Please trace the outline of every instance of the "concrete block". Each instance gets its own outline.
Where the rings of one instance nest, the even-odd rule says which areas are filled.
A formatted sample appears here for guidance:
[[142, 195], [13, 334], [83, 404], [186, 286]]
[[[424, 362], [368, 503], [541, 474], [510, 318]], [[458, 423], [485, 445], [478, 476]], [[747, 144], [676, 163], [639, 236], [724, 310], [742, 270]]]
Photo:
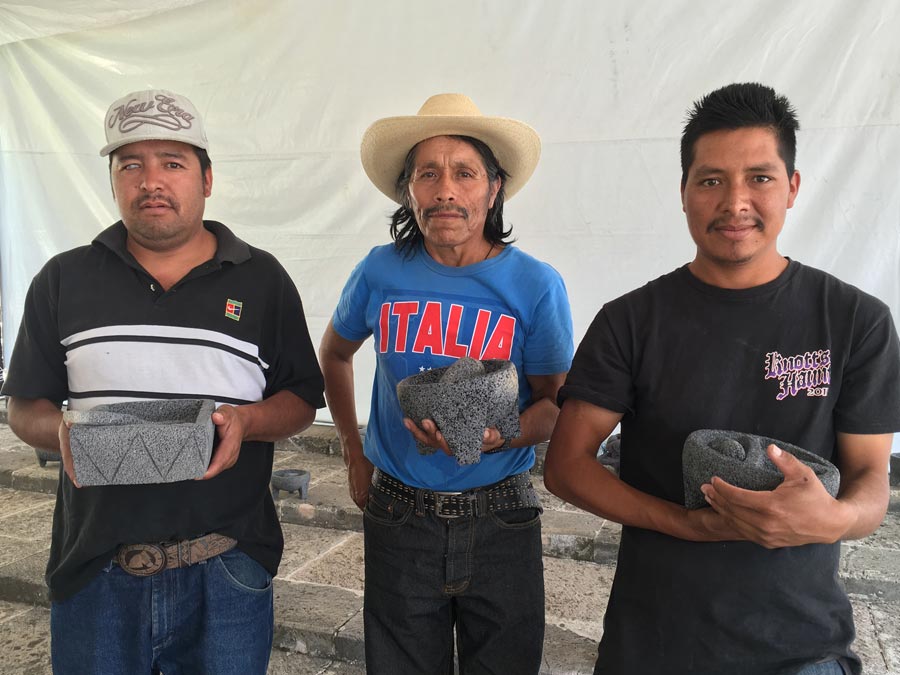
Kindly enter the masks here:
[[198, 478], [204, 474], [210, 460], [215, 432], [211, 418], [216, 403], [206, 399], [172, 399], [118, 403], [98, 406], [86, 411], [67, 411], [63, 418], [73, 423], [70, 429], [70, 440], [76, 476], [82, 485], [167, 483]]
[[688, 436], [683, 447], [683, 476], [685, 499], [685, 506], [692, 509], [706, 506], [706, 501], [700, 489], [701, 485], [710, 481], [716, 475], [731, 484], [749, 490], [774, 490], [783, 480], [783, 475], [768, 458], [766, 450], [771, 443], [794, 455], [812, 469], [831, 495], [836, 496], [838, 491], [840, 476], [837, 468], [827, 460], [813, 453], [783, 441], [746, 433], [718, 430], [698, 430]]
[[[499, 359], [479, 361], [464, 356], [449, 367], [432, 369], [403, 379], [397, 385], [398, 398], [404, 414], [419, 425], [426, 418], [434, 421], [461, 466], [480, 462], [484, 429], [491, 427], [497, 428], [503, 438], [510, 440], [520, 435], [518, 400], [518, 378], [514, 363]], [[418, 444], [420, 454], [432, 454], [436, 449]]]

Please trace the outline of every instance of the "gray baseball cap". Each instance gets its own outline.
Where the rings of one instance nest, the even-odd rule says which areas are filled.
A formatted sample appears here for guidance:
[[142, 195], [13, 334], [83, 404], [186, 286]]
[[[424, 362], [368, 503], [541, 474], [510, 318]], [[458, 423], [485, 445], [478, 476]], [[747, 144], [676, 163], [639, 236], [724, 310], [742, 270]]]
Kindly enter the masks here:
[[208, 143], [202, 119], [194, 105], [184, 96], [165, 90], [154, 89], [129, 93], [113, 103], [107, 112], [104, 125], [107, 142], [100, 151], [100, 156], [106, 156], [118, 148], [130, 143], [148, 140], [168, 140], [184, 142], [208, 151]]

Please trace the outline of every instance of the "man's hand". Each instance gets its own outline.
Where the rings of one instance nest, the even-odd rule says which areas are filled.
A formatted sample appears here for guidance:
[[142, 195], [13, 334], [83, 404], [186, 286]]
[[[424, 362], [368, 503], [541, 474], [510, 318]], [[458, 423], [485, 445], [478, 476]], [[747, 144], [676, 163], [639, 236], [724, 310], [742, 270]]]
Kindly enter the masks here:
[[369, 489], [374, 471], [374, 466], [366, 457], [361, 454], [348, 463], [348, 475], [349, 491], [351, 498], [360, 510], [364, 510], [368, 501]]
[[838, 540], [849, 525], [852, 516], [844, 505], [830, 496], [811, 468], [792, 455], [771, 444], [767, 450], [768, 457], [784, 475], [784, 481], [773, 491], [755, 491], [738, 488], [717, 477], [701, 487], [708, 503], [732, 527], [745, 538], [769, 549], [813, 543], [832, 543]]
[[237, 462], [245, 434], [244, 424], [239, 412], [239, 408], [231, 405], [221, 405], [212, 415], [212, 420], [215, 426], [218, 442], [215, 447], [207, 471], [199, 480], [207, 480], [230, 468]]
[[74, 466], [69, 439], [69, 430], [71, 423], [61, 420], [59, 426], [58, 435], [60, 452], [64, 469], [70, 480], [77, 489], [81, 487], [76, 478]]
[[[439, 449], [449, 456], [454, 456], [443, 435], [431, 419], [423, 419], [421, 426], [417, 426], [410, 418], [404, 418], [403, 423], [418, 442], [428, 447]], [[481, 451], [486, 452], [501, 447], [505, 441], [496, 428], [488, 428], [484, 429]]]

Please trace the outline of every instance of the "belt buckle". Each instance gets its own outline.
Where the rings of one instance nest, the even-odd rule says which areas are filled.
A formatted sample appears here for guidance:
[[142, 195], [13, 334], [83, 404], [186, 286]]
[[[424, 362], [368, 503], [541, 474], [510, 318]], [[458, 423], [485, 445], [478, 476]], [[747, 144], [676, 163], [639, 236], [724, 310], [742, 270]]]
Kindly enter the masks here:
[[166, 569], [167, 565], [167, 556], [164, 548], [156, 544], [135, 544], [121, 547], [116, 555], [116, 561], [125, 572], [134, 576], [147, 577], [155, 575]]
[[446, 519], [454, 519], [462, 516], [462, 513], [450, 514], [445, 514], [442, 512], [445, 501], [446, 500], [451, 497], [459, 497], [464, 494], [461, 492], [451, 492], [433, 491], [435, 502], [435, 513], [439, 518]]

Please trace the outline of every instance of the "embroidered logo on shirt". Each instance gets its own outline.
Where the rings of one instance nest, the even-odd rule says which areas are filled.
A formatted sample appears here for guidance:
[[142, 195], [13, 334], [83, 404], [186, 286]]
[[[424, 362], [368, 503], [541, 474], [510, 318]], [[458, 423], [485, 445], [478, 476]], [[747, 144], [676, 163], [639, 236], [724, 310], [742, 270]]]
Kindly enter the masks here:
[[791, 356], [784, 356], [776, 351], [766, 353], [765, 370], [765, 380], [777, 379], [779, 384], [779, 390], [775, 400], [783, 400], [789, 396], [795, 397], [802, 391], [806, 391], [806, 396], [817, 397], [827, 397], [830, 384], [830, 349], [819, 349]]
[[225, 307], [225, 316], [236, 321], [240, 320], [242, 308], [242, 302], [230, 299], [227, 299]]

